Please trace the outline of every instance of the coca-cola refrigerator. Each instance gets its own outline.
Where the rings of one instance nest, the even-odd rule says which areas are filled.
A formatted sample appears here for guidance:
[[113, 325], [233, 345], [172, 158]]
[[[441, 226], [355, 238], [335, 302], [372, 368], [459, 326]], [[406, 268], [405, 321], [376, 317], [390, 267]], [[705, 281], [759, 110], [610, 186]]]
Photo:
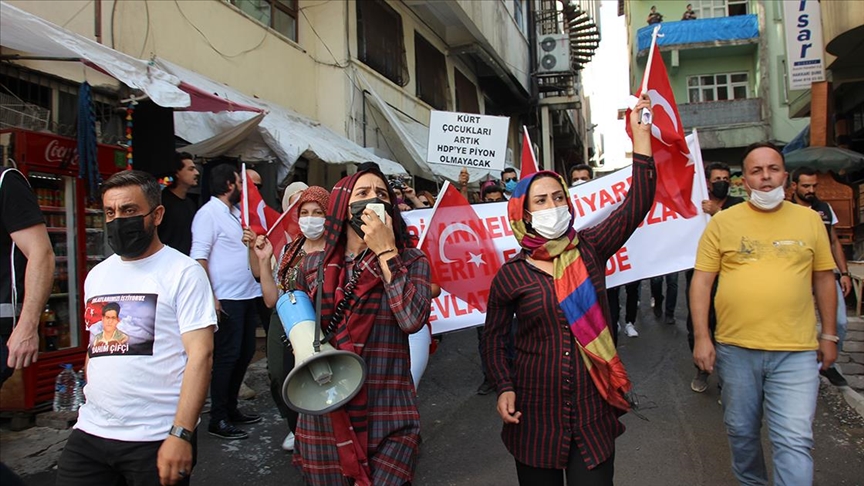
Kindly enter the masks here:
[[[27, 177], [40, 205], [54, 251], [56, 262], [53, 287], [47, 304], [41, 315], [39, 330], [39, 354], [37, 363], [23, 370], [18, 370], [4, 385], [0, 394], [0, 411], [31, 411], [50, 406], [53, 400], [54, 382], [64, 363], [71, 363], [76, 371], [83, 367], [88, 340], [83, 317], [83, 285], [87, 272], [111, 253], [105, 236], [104, 219], [99, 194], [89, 194], [85, 179], [79, 178], [77, 140], [52, 134], [16, 129], [0, 130], [0, 146], [3, 166], [17, 168]], [[120, 147], [99, 144], [97, 154], [99, 171], [104, 179], [126, 167], [125, 150]]]

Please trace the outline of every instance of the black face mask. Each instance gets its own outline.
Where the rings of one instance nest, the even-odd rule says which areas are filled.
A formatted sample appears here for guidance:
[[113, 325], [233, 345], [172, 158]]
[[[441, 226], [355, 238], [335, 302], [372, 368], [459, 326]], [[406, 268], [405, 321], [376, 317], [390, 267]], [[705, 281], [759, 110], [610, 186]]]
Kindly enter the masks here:
[[715, 198], [719, 199], [723, 199], [727, 197], [729, 192], [730, 184], [729, 182], [720, 180], [722, 181], [716, 181], [711, 184], [711, 193]]
[[152, 241], [156, 229], [155, 224], [148, 229], [144, 223], [144, 219], [152, 213], [155, 208], [147, 214], [115, 219], [106, 223], [108, 244], [117, 255], [127, 258], [134, 258], [139, 256], [145, 252]]
[[351, 218], [349, 222], [351, 226], [361, 239], [366, 235], [360, 227], [364, 224], [361, 217], [368, 204], [375, 203], [380, 203], [384, 205], [386, 215], [387, 214], [392, 214], [392, 210], [393, 206], [389, 203], [384, 201], [377, 197], [371, 199], [356, 201], [349, 205], [349, 210], [351, 214]]

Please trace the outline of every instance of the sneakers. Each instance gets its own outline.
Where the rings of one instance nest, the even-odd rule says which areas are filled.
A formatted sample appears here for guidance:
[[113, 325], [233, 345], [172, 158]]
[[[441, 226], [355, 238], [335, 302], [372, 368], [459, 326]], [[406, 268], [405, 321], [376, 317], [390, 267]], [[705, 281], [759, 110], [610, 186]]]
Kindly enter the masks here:
[[627, 324], [626, 322], [624, 329], [627, 336], [631, 338], [634, 338], [639, 336], [639, 334], [635, 327], [633, 323], [628, 322]]
[[211, 423], [208, 427], [208, 431], [210, 434], [223, 439], [230, 440], [240, 440], [248, 438], [248, 433], [232, 425], [227, 420], [219, 420], [217, 423]]
[[691, 382], [690, 386], [692, 391], [699, 393], [703, 393], [707, 389], [708, 385], [708, 381], [709, 373], [697, 369], [696, 375]]
[[495, 391], [496, 389], [495, 385], [488, 381], [489, 380], [485, 380], [478, 388], [476, 392], [479, 395], [486, 395], [491, 393]]
[[260, 422], [262, 419], [260, 415], [254, 413], [244, 414], [238, 410], [234, 413], [229, 415], [229, 419], [231, 423], [238, 425], [252, 424]]
[[675, 317], [670, 315], [667, 315], [665, 318], [665, 324], [670, 325], [675, 325], [676, 323]]
[[837, 369], [837, 368], [833, 366], [826, 370], [820, 370], [820, 374], [828, 379], [831, 384], [838, 387], [842, 387], [849, 386], [847, 381]]
[[293, 432], [290, 432], [285, 438], [281, 446], [283, 450], [288, 451], [293, 451], [295, 444], [295, 436]]

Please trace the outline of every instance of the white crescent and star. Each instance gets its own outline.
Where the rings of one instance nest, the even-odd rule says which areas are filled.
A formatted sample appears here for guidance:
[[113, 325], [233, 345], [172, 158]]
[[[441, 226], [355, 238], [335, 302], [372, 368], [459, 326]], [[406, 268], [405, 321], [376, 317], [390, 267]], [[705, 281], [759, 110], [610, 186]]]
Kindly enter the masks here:
[[[452, 263], [456, 261], [451, 259], [446, 256], [445, 249], [446, 242], [449, 236], [459, 231], [463, 231], [472, 236], [478, 243], [481, 239], [471, 227], [463, 223], [453, 223], [446, 228], [442, 233], [439, 239], [438, 253], [443, 263]], [[469, 251], [470, 256], [466, 261], [479, 267], [481, 264], [485, 264], [481, 253], [477, 254]]]
[[[677, 119], [674, 115], [674, 109], [666, 98], [656, 90], [651, 89], [651, 90], [646, 91], [651, 101], [652, 109], [659, 107], [663, 109], [667, 114], [673, 125], [674, 130], [678, 132], [679, 128]], [[656, 124], [651, 126], [652, 135], [666, 145], [671, 145], [671, 144], [662, 139], [662, 134]], [[690, 153], [685, 154], [688, 158], [687, 166], [694, 165], [695, 160]]]

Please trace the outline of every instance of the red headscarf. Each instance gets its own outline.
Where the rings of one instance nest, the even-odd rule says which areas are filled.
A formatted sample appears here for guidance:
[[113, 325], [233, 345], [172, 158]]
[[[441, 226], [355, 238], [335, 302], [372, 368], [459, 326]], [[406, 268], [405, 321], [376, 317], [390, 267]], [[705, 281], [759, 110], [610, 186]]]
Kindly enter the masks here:
[[[355, 184], [362, 175], [370, 172], [381, 178], [387, 188], [390, 202], [397, 200], [381, 172], [374, 170], [365, 170], [344, 178], [337, 183], [330, 195], [324, 231], [325, 251], [323, 259], [324, 279], [322, 287], [321, 326], [325, 329], [329, 326], [336, 307], [345, 297], [344, 287], [348, 282], [347, 274], [348, 264], [345, 255], [347, 232], [354, 231], [350, 226], [349, 201]], [[370, 251], [355, 257], [353, 272], [361, 272], [353, 292], [354, 297], [346, 308], [332, 344], [339, 349], [356, 353], [362, 357], [365, 344], [372, 330], [377, 314], [389, 310], [381, 307], [384, 293], [382, 280], [369, 269], [379, 265], [374, 253]], [[329, 414], [333, 428], [343, 474], [354, 479], [356, 486], [371, 486], [371, 473], [368, 463], [368, 433], [367, 394], [365, 385], [358, 394], [345, 406]], [[393, 225], [397, 250], [401, 253], [406, 246], [407, 232], [399, 210], [394, 203], [390, 213]], [[310, 287], [310, 296], [315, 299], [318, 282]], [[407, 260], [406, 266], [413, 262]]]

